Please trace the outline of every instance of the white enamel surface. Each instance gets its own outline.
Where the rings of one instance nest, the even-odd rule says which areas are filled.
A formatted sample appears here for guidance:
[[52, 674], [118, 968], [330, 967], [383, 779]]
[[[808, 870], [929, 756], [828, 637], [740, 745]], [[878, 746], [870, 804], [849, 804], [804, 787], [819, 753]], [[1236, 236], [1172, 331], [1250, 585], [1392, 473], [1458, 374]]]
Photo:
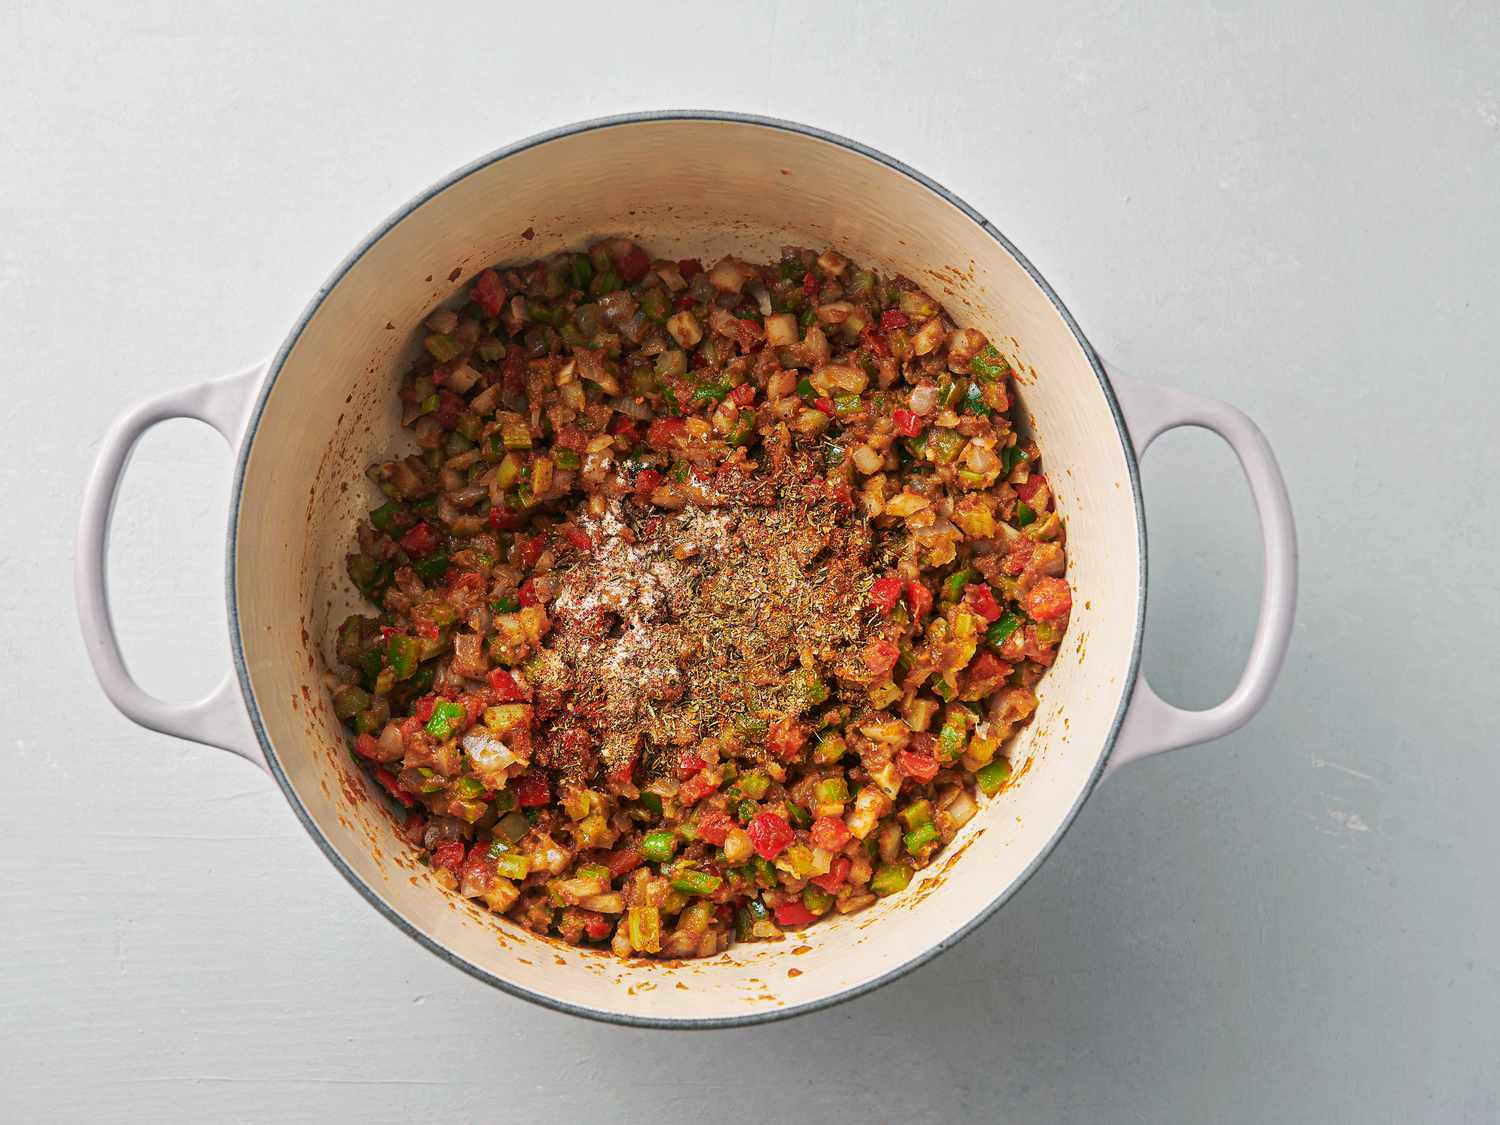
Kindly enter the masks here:
[[[730, 1020], [810, 1004], [877, 980], [958, 933], [1020, 880], [1069, 818], [1099, 766], [1131, 672], [1142, 582], [1137, 519], [1126, 454], [1112, 411], [1084, 352], [1047, 296], [1008, 253], [959, 209], [897, 170], [820, 139], [749, 123], [665, 121], [617, 125], [546, 142], [474, 171], [416, 208], [365, 252], [332, 288], [287, 353], [256, 426], [245, 470], [237, 524], [236, 591], [243, 654], [264, 728], [296, 799], [345, 866], [411, 927], [475, 968], [510, 985], [582, 1009], [634, 1019]], [[1067, 525], [1075, 611], [1061, 656], [1042, 684], [1039, 715], [1012, 752], [1020, 777], [976, 818], [950, 852], [900, 896], [781, 943], [738, 946], [718, 961], [638, 967], [537, 939], [440, 891], [412, 859], [349, 757], [320, 680], [330, 632], [355, 603], [341, 565], [358, 519], [376, 500], [361, 471], [371, 460], [405, 447], [393, 395], [412, 332], [432, 305], [455, 293], [484, 265], [524, 260], [609, 235], [628, 235], [667, 255], [773, 255], [782, 244], [836, 245], [857, 260], [913, 277], [944, 301], [958, 321], [985, 329], [1019, 369], [1021, 408], [1030, 415]]]

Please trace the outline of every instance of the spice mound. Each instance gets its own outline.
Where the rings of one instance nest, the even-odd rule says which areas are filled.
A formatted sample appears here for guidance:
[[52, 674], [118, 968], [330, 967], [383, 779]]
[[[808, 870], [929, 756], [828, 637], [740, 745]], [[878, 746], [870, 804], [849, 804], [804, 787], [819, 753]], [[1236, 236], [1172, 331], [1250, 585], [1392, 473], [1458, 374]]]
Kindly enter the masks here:
[[902, 892], [1008, 784], [1007, 742], [1037, 709], [1036, 687], [1058, 654], [1071, 611], [1062, 520], [1036, 445], [1013, 427], [1010, 362], [978, 329], [960, 326], [918, 285], [855, 264], [836, 251], [787, 248], [776, 263], [656, 259], [632, 241], [612, 240], [522, 265], [481, 270], [454, 304], [430, 313], [397, 395], [414, 447], [368, 469], [384, 498], [359, 528], [347, 575], [371, 605], [339, 626], [328, 686], [353, 750], [441, 884], [539, 933], [629, 956], [708, 957], [736, 941], [771, 940]]
[[[558, 576], [546, 672], [536, 685], [543, 720], [556, 714], [585, 728], [596, 740], [606, 768], [618, 768], [640, 755], [644, 780], [673, 775], [702, 740], [721, 736], [742, 742], [762, 740], [772, 722], [795, 717], [827, 695], [820, 673], [860, 679], [862, 639], [867, 631], [871, 531], [847, 493], [832, 487], [807, 457], [758, 474], [731, 468], [717, 476], [706, 497], [713, 505], [663, 512], [612, 499], [602, 516], [578, 520], [594, 547]], [[577, 781], [588, 780], [572, 763]]]

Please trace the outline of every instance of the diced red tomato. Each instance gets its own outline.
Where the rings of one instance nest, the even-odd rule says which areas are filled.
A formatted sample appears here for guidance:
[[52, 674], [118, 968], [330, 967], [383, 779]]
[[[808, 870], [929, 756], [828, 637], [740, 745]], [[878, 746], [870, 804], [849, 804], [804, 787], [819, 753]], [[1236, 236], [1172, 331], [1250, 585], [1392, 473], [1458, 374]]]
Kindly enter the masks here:
[[643, 853], [634, 848], [622, 848], [609, 853], [603, 859], [604, 864], [610, 872], [611, 878], [617, 878], [642, 865], [644, 858]]
[[975, 583], [968, 586], [965, 592], [965, 602], [970, 609], [987, 623], [992, 623], [1002, 617], [1003, 610], [990, 588], [982, 583]]
[[488, 673], [488, 681], [498, 703], [524, 702], [528, 699], [528, 695], [509, 670], [495, 669]]
[[933, 596], [930, 590], [924, 585], [914, 580], [906, 584], [906, 598], [913, 618], [920, 619], [928, 613], [933, 603]]
[[424, 724], [430, 720], [438, 697], [434, 694], [429, 694], [418, 699], [414, 705], [413, 715], [420, 723]]
[[862, 659], [873, 676], [884, 677], [896, 663], [899, 657], [899, 649], [892, 642], [877, 638], [868, 643], [862, 651]]
[[1024, 501], [1030, 502], [1038, 491], [1047, 485], [1046, 477], [1040, 473], [1031, 473], [1027, 480], [1014, 486], [1018, 496]]
[[487, 888], [492, 882], [496, 872], [495, 861], [488, 856], [488, 844], [476, 843], [471, 846], [463, 863], [460, 875], [464, 882], [472, 881]]
[[835, 408], [831, 398], [827, 396], [821, 396], [813, 400], [812, 404], [814, 408], [828, 416], [833, 417], [835, 413]]
[[376, 760], [377, 750], [377, 740], [370, 733], [362, 733], [357, 736], [355, 747], [356, 752], [361, 756], [370, 760]]
[[431, 860], [433, 868], [445, 868], [457, 875], [465, 859], [466, 853], [464, 844], [460, 841], [454, 840], [448, 840], [437, 845], [432, 851]]
[[880, 326], [883, 331], [890, 331], [909, 326], [910, 320], [907, 314], [895, 309], [888, 309], [881, 314]]
[[1025, 607], [1029, 616], [1037, 621], [1052, 621], [1067, 617], [1071, 610], [1072, 602], [1071, 591], [1066, 581], [1060, 578], [1042, 577], [1037, 580], [1025, 596]]
[[795, 834], [789, 823], [782, 817], [772, 812], [762, 812], [752, 819], [747, 830], [756, 851], [763, 859], [773, 860], [795, 840]]
[[580, 452], [586, 448], [590, 436], [578, 426], [568, 425], [559, 429], [553, 439], [552, 444], [555, 448], [571, 449], [576, 452]]
[[691, 777], [680, 786], [678, 793], [679, 801], [686, 805], [691, 805], [715, 792], [721, 783], [718, 770], [714, 769], [700, 772]]
[[507, 354], [502, 366], [502, 385], [505, 392], [510, 395], [521, 395], [525, 393], [526, 362], [523, 348], [512, 348]]
[[695, 751], [689, 751], [679, 758], [676, 768], [678, 778], [684, 780], [698, 773], [707, 768], [707, 762]]
[[646, 442], [654, 449], [670, 451], [678, 441], [686, 438], [686, 420], [679, 418], [656, 418], [649, 426]]
[[534, 580], [527, 578], [517, 590], [517, 600], [522, 607], [535, 606], [540, 605], [540, 600], [536, 593]]
[[976, 694], [982, 697], [993, 691], [1012, 672], [1012, 666], [1001, 660], [990, 651], [984, 651], [975, 657], [964, 673], [965, 698], [975, 698]]
[[487, 519], [489, 527], [496, 531], [514, 530], [524, 526], [526, 520], [524, 515], [509, 510], [501, 506], [493, 506], [489, 511]]
[[884, 336], [878, 332], [873, 324], [867, 324], [860, 332], [859, 341], [876, 356], [886, 356], [890, 354], [890, 348]]
[[437, 532], [424, 520], [411, 528], [400, 539], [400, 546], [409, 553], [418, 556], [425, 556], [435, 551], [439, 541]]
[[388, 640], [393, 636], [404, 635], [404, 630], [393, 626], [382, 625], [380, 628], [380, 635], [382, 640]]
[[465, 591], [479, 591], [484, 589], [487, 584], [485, 576], [477, 571], [463, 571], [449, 582], [450, 592], [455, 593]]
[[1018, 635], [1024, 636], [1024, 653], [1026, 657], [1045, 667], [1050, 667], [1055, 661], [1058, 652], [1056, 644], [1041, 644], [1037, 637], [1037, 627], [1033, 625], [1028, 625], [1017, 634], [1013, 634], [1013, 638]]
[[907, 437], [916, 437], [921, 433], [924, 426], [922, 419], [914, 412], [906, 408], [896, 408], [892, 414], [892, 421], [898, 434]]
[[497, 317], [500, 313], [507, 294], [506, 288], [494, 269], [485, 269], [476, 277], [471, 293], [473, 299], [489, 317]]
[[810, 837], [813, 844], [830, 852], [837, 852], [846, 844], [851, 837], [850, 831], [841, 817], [823, 816], [815, 820], [810, 830]]
[[779, 905], [775, 908], [774, 913], [778, 925], [785, 926], [803, 925], [815, 920], [817, 916], [812, 913], [802, 902], [793, 900]]
[[607, 781], [616, 786], [623, 786], [631, 783], [639, 755], [633, 754], [630, 757], [610, 768], [606, 774]]
[[551, 801], [551, 789], [549, 780], [543, 775], [532, 773], [526, 773], [514, 779], [512, 783], [516, 792], [518, 805], [523, 808], [545, 806]]
[[632, 246], [631, 250], [621, 257], [617, 264], [622, 278], [628, 283], [633, 283], [643, 278], [650, 266], [650, 257], [638, 246]]
[[754, 401], [756, 394], [756, 387], [750, 383], [743, 383], [731, 390], [728, 396], [729, 400], [741, 408], [750, 406]]
[[1035, 542], [1027, 537], [1023, 536], [1015, 540], [1001, 564], [1002, 572], [1008, 576], [1013, 577], [1020, 575], [1025, 569], [1035, 549]]
[[377, 782], [381, 784], [394, 799], [404, 807], [409, 809], [414, 807], [415, 803], [413, 796], [404, 789], [395, 775], [389, 770], [382, 768], [374, 771]]
[[605, 916], [596, 912], [587, 912], [587, 917], [584, 926], [585, 935], [591, 940], [600, 941], [610, 936], [613, 931], [613, 926]]
[[635, 420], [626, 415], [617, 413], [613, 415], [606, 428], [608, 433], [612, 435], [624, 437], [632, 444], [638, 440], [638, 430]]
[[468, 408], [464, 399], [450, 391], [441, 390], [437, 392], [439, 401], [438, 406], [431, 416], [440, 426], [444, 430], [451, 430], [455, 428], [458, 420]]
[[699, 273], [703, 272], [703, 267], [701, 263], [698, 259], [683, 259], [678, 262], [678, 269], [684, 280], [690, 280]]
[[833, 859], [829, 872], [823, 875], [811, 877], [810, 881], [825, 891], [831, 894], [837, 893], [845, 884], [853, 862], [846, 856], [837, 856]]
[[939, 764], [932, 755], [902, 750], [897, 757], [897, 766], [902, 774], [924, 784], [932, 780], [940, 769]]
[[819, 284], [815, 275], [811, 271], [804, 274], [803, 283], [803, 292], [805, 297], [809, 299], [816, 297], [819, 291]]
[[566, 527], [563, 532], [564, 537], [572, 547], [580, 551], [587, 552], [592, 550], [593, 542], [587, 533], [575, 527]]
[[537, 535], [522, 540], [518, 547], [518, 561], [521, 567], [528, 570], [532, 568], [546, 548], [545, 536]]
[[723, 845], [729, 832], [737, 826], [735, 821], [722, 811], [713, 811], [701, 816], [697, 825], [698, 838], [716, 847]]
[[889, 614], [901, 600], [903, 589], [903, 585], [900, 579], [893, 577], [884, 577], [875, 581], [870, 592], [870, 601], [882, 614]]
[[661, 485], [665, 478], [662, 473], [657, 470], [648, 468], [640, 471], [635, 478], [634, 491], [638, 499], [644, 501]]
[[767, 737], [767, 748], [783, 760], [791, 761], [799, 756], [806, 742], [807, 736], [805, 729], [799, 720], [791, 715], [777, 721], [770, 726]]

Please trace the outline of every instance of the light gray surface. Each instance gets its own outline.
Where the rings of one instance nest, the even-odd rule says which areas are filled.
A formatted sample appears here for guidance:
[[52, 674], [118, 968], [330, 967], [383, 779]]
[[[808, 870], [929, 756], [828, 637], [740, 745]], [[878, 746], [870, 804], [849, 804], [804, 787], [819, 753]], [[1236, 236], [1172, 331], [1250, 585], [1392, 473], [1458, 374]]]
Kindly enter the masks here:
[[[1492, 5], [1195, 7], [1101, 5], [822, 7], [773, 1], [714, 19], [697, 6], [581, 5], [551, 28], [558, 5], [347, 8], [162, 4], [74, 13], [23, 1], [0, 10], [0, 344], [4, 373], [0, 643], [9, 732], [0, 866], [0, 1119], [403, 1120], [560, 1113], [571, 1121], [790, 1119], [824, 1121], [1480, 1121], [1500, 1118], [1500, 912], [1496, 905], [1496, 552], [1495, 359], [1500, 349], [1500, 23]], [[590, 115], [678, 104], [768, 112], [842, 131], [907, 160], [971, 200], [1048, 275], [1101, 352], [1132, 371], [1237, 402], [1258, 418], [1282, 457], [1303, 536], [1303, 608], [1283, 684], [1259, 721], [1222, 743], [1141, 764], [1108, 781], [1040, 872], [995, 919], [944, 958], [870, 997], [786, 1025], [693, 1035], [621, 1030], [551, 1014], [488, 989], [430, 957], [370, 911], [319, 856], [270, 782], [240, 760], [132, 729], [95, 690], [72, 616], [68, 566], [78, 494], [98, 433], [133, 400], [268, 355], [314, 288], [366, 229], [441, 173], [521, 135]], [[210, 688], [227, 662], [220, 579], [229, 462], [214, 434], [179, 422], [146, 439], [118, 510], [114, 586], [128, 654], [147, 687], [183, 698]], [[1258, 578], [1252, 512], [1229, 453], [1207, 436], [1170, 434], [1145, 465], [1153, 570], [1145, 668], [1168, 699], [1204, 706], [1232, 684], [1247, 643]]]

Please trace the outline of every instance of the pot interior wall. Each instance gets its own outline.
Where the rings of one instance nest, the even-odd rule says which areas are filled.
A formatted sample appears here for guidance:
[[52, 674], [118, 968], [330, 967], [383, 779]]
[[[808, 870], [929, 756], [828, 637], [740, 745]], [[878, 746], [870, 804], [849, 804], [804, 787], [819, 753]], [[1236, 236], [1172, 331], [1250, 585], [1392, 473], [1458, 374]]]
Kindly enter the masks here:
[[[810, 1004], [881, 977], [957, 933], [1022, 877], [1069, 818], [1099, 761], [1126, 686], [1136, 638], [1141, 574], [1134, 495], [1117, 425], [1085, 354], [1052, 303], [1015, 259], [963, 212], [901, 172], [828, 141], [754, 123], [678, 119], [624, 123], [548, 140], [473, 170], [411, 211], [363, 252], [334, 284], [284, 356], [252, 442], [236, 530], [238, 623], [257, 707], [294, 795], [346, 868], [409, 926], [480, 971], [520, 989], [592, 1011], [627, 1017], [694, 1020], [736, 1018]], [[331, 631], [358, 603], [342, 569], [357, 520], [378, 500], [362, 474], [368, 462], [408, 447], [393, 396], [421, 319], [490, 263], [523, 261], [610, 235], [628, 235], [666, 256], [775, 256], [783, 244], [838, 247], [860, 262], [909, 275], [944, 301], [957, 320], [989, 333], [1019, 371], [1019, 390], [1067, 522], [1075, 611], [1062, 654], [1040, 688], [1041, 710], [1011, 751], [1016, 780], [969, 824], [961, 840], [902, 895], [778, 943], [738, 945], [720, 959], [669, 966], [631, 964], [544, 941], [442, 892], [393, 832], [393, 820], [350, 759], [322, 682]]]

